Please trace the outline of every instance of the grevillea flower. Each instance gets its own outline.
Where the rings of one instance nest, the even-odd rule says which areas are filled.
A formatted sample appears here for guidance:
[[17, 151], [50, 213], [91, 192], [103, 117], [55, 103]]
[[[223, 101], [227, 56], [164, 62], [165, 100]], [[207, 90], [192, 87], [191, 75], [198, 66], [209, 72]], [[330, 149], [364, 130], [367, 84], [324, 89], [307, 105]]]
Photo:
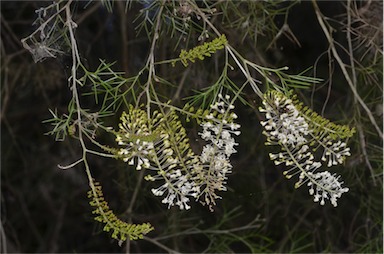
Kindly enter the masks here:
[[119, 149], [117, 156], [118, 155], [124, 162], [128, 162], [129, 165], [135, 165], [135, 158], [137, 162], [136, 170], [140, 170], [143, 168], [149, 168], [150, 164], [149, 159], [153, 155], [154, 151], [154, 144], [152, 138], [152, 134], [148, 126], [147, 118], [144, 111], [142, 112], [136, 109], [130, 108], [130, 114], [123, 113], [121, 117], [122, 121], [119, 126], [121, 131], [116, 134], [116, 140], [119, 145], [123, 147]]
[[116, 135], [116, 142], [123, 147], [116, 151], [116, 156], [131, 165], [136, 165], [136, 170], [146, 169], [150, 172], [144, 179], [155, 182], [160, 181], [164, 182], [157, 188], [153, 188], [152, 193], [156, 196], [164, 196], [162, 203], [168, 204], [168, 208], [176, 204], [181, 209], [189, 209], [190, 205], [187, 204], [191, 197], [196, 198], [199, 192], [199, 188], [192, 180], [191, 170], [195, 162], [198, 161], [190, 149], [185, 130], [181, 125], [175, 113], [171, 110], [166, 116], [156, 111], [149, 118], [146, 111], [130, 106], [128, 113], [123, 113], [119, 124], [120, 130]]
[[328, 139], [329, 140], [325, 140], [325, 142], [323, 154], [321, 158], [322, 161], [327, 162], [327, 166], [330, 167], [334, 165], [341, 164], [343, 163], [346, 156], [350, 156], [350, 149], [351, 148], [347, 147], [346, 143], [339, 140], [335, 142], [334, 140]]
[[[295, 185], [296, 189], [306, 183], [310, 187], [309, 193], [314, 196], [314, 201], [323, 205], [326, 199], [330, 200], [333, 206], [337, 206], [337, 200], [344, 193], [350, 189], [341, 187], [343, 182], [339, 182], [340, 176], [333, 175], [327, 171], [321, 172], [316, 172], [322, 167], [322, 162], [326, 162], [328, 167], [343, 163], [346, 157], [350, 155], [350, 150], [341, 138], [352, 135], [354, 132], [345, 126], [338, 126], [319, 116], [315, 113], [289, 98], [282, 93], [274, 90], [267, 92], [264, 96], [263, 105], [259, 111], [265, 114], [265, 121], [261, 121], [261, 124], [264, 128], [263, 134], [267, 136], [267, 140], [266, 145], [275, 145], [280, 147], [282, 151], [275, 153], [270, 153], [270, 158], [276, 165], [283, 164], [289, 168], [282, 172], [288, 179], [298, 174], [298, 180]], [[323, 149], [321, 158], [318, 158], [316, 151]]]
[[[314, 202], [320, 202], [321, 206], [325, 204], [325, 199], [329, 199], [333, 206], [337, 207], [337, 199], [341, 197], [342, 194], [349, 191], [349, 188], [342, 188], [341, 184], [344, 182], [339, 182], [340, 176], [336, 177], [334, 174], [332, 175], [327, 171], [315, 173], [308, 172], [309, 177], [315, 179], [314, 181], [309, 181], [307, 185], [310, 187], [309, 194], [314, 196]], [[317, 185], [313, 183], [320, 183]]]
[[180, 170], [176, 170], [171, 173], [165, 173], [168, 181], [156, 189], [152, 189], [152, 193], [156, 196], [162, 196], [166, 194], [165, 198], [164, 198], [161, 203], [168, 204], [168, 208], [174, 205], [178, 205], [181, 210], [185, 209], [186, 210], [190, 209], [190, 206], [188, 204], [189, 200], [189, 196], [196, 198], [199, 192], [199, 188], [184, 175], [182, 174]]
[[219, 95], [216, 103], [211, 106], [211, 113], [204, 115], [205, 119], [201, 122], [202, 132], [200, 136], [207, 142], [199, 156], [192, 152], [185, 130], [175, 112], [171, 109], [167, 114], [155, 112], [149, 117], [147, 112], [139, 108], [130, 107], [128, 113], [123, 113], [120, 125], [120, 130], [116, 135], [116, 141], [122, 147], [116, 151], [116, 156], [131, 165], [136, 165], [137, 170], [146, 169], [150, 173], [144, 177], [147, 181], [162, 182], [158, 187], [152, 189], [152, 193], [156, 196], [163, 197], [162, 202], [170, 207], [175, 206], [187, 210], [191, 207], [189, 203], [191, 199], [198, 199], [203, 196], [201, 203], [208, 204], [211, 210], [216, 198], [220, 198], [215, 191], [226, 191], [227, 174], [231, 173], [232, 166], [229, 160], [230, 156], [236, 152], [235, 148], [237, 144], [232, 136], [240, 134], [240, 126], [232, 121], [237, 118], [236, 114], [230, 111], [235, 107], [229, 102], [230, 97]]
[[[199, 135], [208, 143], [204, 146], [200, 157], [200, 161], [202, 164], [202, 168], [199, 181], [201, 186], [201, 195], [204, 195], [202, 203], [209, 205], [210, 210], [215, 203], [215, 199], [220, 198], [216, 193], [216, 190], [225, 191], [227, 175], [231, 173], [232, 167], [229, 158], [236, 151], [234, 147], [238, 145], [235, 141], [234, 136], [240, 135], [240, 125], [233, 122], [234, 119], [237, 119], [237, 115], [231, 111], [235, 107], [231, 104], [229, 95], [223, 96], [219, 93], [218, 97], [218, 101], [211, 106], [211, 113], [206, 116], [206, 121], [201, 123], [203, 130]], [[220, 118], [216, 117], [220, 114]]]
[[304, 118], [300, 115], [297, 109], [292, 105], [292, 101], [283, 97], [275, 97], [273, 102], [271, 103], [264, 100], [263, 102], [264, 108], [260, 108], [260, 112], [265, 113], [266, 117], [266, 121], [261, 121], [261, 125], [265, 128], [272, 142], [278, 143], [279, 142], [290, 145], [299, 145], [307, 142], [305, 136], [308, 135], [309, 131], [308, 125]]

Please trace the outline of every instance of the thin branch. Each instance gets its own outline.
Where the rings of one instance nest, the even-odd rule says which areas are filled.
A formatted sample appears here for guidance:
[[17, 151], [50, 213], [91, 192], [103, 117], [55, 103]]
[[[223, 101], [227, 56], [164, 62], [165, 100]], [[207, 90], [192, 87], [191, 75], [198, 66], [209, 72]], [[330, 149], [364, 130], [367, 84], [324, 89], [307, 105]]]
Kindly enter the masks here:
[[245, 230], [255, 229], [256, 228], [260, 228], [260, 225], [254, 225], [255, 222], [259, 222], [263, 219], [260, 219], [260, 215], [257, 215], [252, 221], [247, 224], [243, 226], [238, 227], [229, 229], [224, 229], [222, 230], [218, 229], [214, 229], [202, 230], [194, 228], [185, 230], [186, 231], [179, 232], [175, 234], [171, 234], [154, 238], [152, 239], [157, 240], [163, 240], [171, 238], [177, 236], [185, 235], [204, 234], [229, 234]]
[[334, 71], [334, 67], [333, 62], [331, 58], [331, 53], [329, 49], [327, 50], [328, 58], [328, 70], [329, 76], [328, 83], [327, 96], [322, 108], [321, 115], [324, 116], [324, 113], [329, 100], [332, 88], [333, 78], [332, 78]]
[[75, 162], [65, 166], [59, 165], [57, 165], [59, 168], [64, 170], [72, 168], [78, 164], [84, 161], [82, 157], [81, 159], [80, 159]]
[[360, 145], [364, 159], [365, 163], [370, 171], [372, 179], [373, 179], [373, 183], [376, 187], [376, 181], [374, 176], [375, 176], [373, 168], [369, 160], [368, 154], [366, 148], [366, 142], [363, 128], [362, 127], [359, 123], [357, 126], [358, 133], [359, 135]]
[[176, 251], [172, 249], [171, 249], [168, 247], [153, 239], [145, 236], [144, 237], [143, 239], [154, 244], [155, 245], [165, 250], [169, 253], [180, 253]]
[[366, 112], [372, 124], [375, 128], [381, 139], [383, 139], [383, 133], [376, 122], [372, 113], [367, 106], [360, 96], [346, 68], [346, 66], [339, 55], [335, 46], [333, 38], [325, 23], [324, 22], [324, 18], [317, 4], [316, 0], [312, 0], [312, 1], [318, 21], [330, 45], [330, 47], [334, 57], [337, 61], [340, 67], [349, 86], [355, 97], [360, 104], [361, 106]]
[[128, 36], [127, 29], [128, 31], [127, 22], [127, 16], [125, 7], [121, 1], [117, 1], [117, 4], [120, 17], [120, 27], [121, 37], [122, 57], [121, 55], [122, 60], [122, 64], [125, 75], [126, 76], [128, 75], [129, 71], [129, 64], [128, 43]]

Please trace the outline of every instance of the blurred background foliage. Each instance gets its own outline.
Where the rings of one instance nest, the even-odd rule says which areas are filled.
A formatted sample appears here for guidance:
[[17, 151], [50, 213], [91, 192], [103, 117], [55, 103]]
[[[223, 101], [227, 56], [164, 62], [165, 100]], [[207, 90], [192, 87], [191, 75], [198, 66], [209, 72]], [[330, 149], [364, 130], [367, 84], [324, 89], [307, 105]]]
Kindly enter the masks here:
[[[291, 253], [308, 252], [383, 253], [383, 191], [382, 178], [383, 160], [382, 139], [363, 110], [359, 106], [339, 66], [330, 53], [329, 44], [318, 22], [312, 1], [200, 1], [198, 5], [212, 12], [211, 22], [226, 35], [230, 44], [249, 60], [266, 67], [289, 66], [289, 73], [296, 74], [306, 70], [306, 75], [322, 78], [322, 82], [307, 90], [297, 90], [302, 100], [320, 114], [335, 122], [356, 127], [357, 133], [350, 141], [352, 155], [343, 166], [337, 167], [350, 191], [341, 198], [338, 207], [314, 203], [305, 188], [293, 189], [294, 180], [285, 180], [281, 168], [270, 162], [259, 122], [261, 117], [256, 109], [261, 100], [250, 92], [244, 97], [253, 108], [239, 103], [236, 109], [243, 132], [238, 139], [238, 152], [232, 159], [234, 170], [228, 181], [228, 189], [212, 213], [205, 207], [195, 204], [190, 211], [180, 211], [174, 208], [168, 210], [149, 191], [151, 183], [143, 183], [135, 209], [135, 215], [139, 220], [150, 221], [155, 228], [146, 239], [131, 242], [130, 252], [161, 252], [173, 250], [183, 252], [287, 252]], [[20, 40], [34, 31], [35, 10], [47, 5], [47, 1], [1, 1], [1, 250], [5, 252], [126, 252], [125, 245], [121, 247], [102, 231], [102, 227], [93, 220], [87, 197], [88, 182], [81, 166], [63, 171], [56, 166], [69, 164], [78, 159], [80, 148], [71, 138], [59, 143], [43, 133], [50, 131], [50, 126], [42, 122], [51, 117], [48, 108], [64, 112], [71, 97], [67, 82], [71, 57], [67, 54], [35, 64], [29, 52], [23, 48]], [[114, 70], [122, 70], [127, 77], [135, 74], [145, 63], [150, 45], [145, 31], [150, 24], [143, 22], [143, 8], [150, 8], [152, 1], [80, 1], [73, 4], [74, 20], [77, 24], [76, 35], [82, 59], [89, 69], [96, 69], [101, 59], [115, 63]], [[356, 1], [321, 1], [317, 3], [322, 13], [335, 29], [332, 35], [340, 48], [339, 53], [351, 72], [355, 72], [357, 90], [382, 130], [383, 113], [382, 64], [382, 1]], [[157, 72], [179, 87], [164, 87], [161, 93], [180, 105], [185, 104], [184, 98], [207, 87], [220, 76], [220, 50], [211, 58], [196, 63], [187, 68], [162, 65]], [[101, 182], [110, 206], [123, 220], [139, 174], [119, 161], [89, 157], [94, 176]], [[164, 25], [157, 48], [158, 60], [164, 60], [177, 56], [180, 50], [194, 47], [202, 29], [194, 16], [190, 23], [197, 28], [188, 33], [183, 30], [183, 15], [188, 16], [188, 10], [178, 1], [171, 1], [180, 20], [164, 16]], [[187, 122], [186, 127], [192, 140], [197, 137], [196, 127]], [[232, 81], [243, 83], [242, 76], [236, 71], [231, 76]], [[348, 46], [347, 29], [351, 30], [352, 52]], [[351, 51], [356, 62], [351, 65]]]

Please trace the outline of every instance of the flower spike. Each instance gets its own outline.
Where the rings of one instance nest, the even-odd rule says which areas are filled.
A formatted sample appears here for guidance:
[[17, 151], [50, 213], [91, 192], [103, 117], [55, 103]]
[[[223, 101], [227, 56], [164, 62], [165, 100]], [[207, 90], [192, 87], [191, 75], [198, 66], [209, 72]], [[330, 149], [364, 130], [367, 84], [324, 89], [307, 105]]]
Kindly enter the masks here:
[[130, 106], [128, 113], [123, 113], [121, 117], [120, 130], [116, 134], [116, 141], [122, 148], [109, 150], [117, 157], [130, 165], [136, 165], [136, 170], [147, 169], [151, 173], [145, 176], [145, 180], [156, 182], [160, 181], [164, 182], [156, 188], [152, 188], [153, 195], [163, 197], [162, 202], [170, 207], [176, 205], [182, 210], [187, 210], [191, 207], [189, 203], [190, 199], [198, 199], [202, 197], [202, 203], [208, 205], [211, 210], [218, 196], [216, 191], [225, 191], [227, 175], [231, 172], [232, 166], [228, 158], [236, 152], [235, 148], [236, 144], [233, 135], [240, 135], [240, 126], [232, 121], [238, 117], [235, 113], [231, 112], [234, 107], [229, 101], [230, 97], [219, 95], [216, 103], [211, 106], [211, 112], [204, 112], [201, 116], [204, 120], [199, 123], [204, 131], [199, 136], [208, 143], [203, 147], [201, 155], [196, 155], [191, 148], [184, 128], [174, 110], [170, 109], [167, 113], [153, 112], [149, 117], [147, 111]]
[[[346, 157], [350, 155], [350, 150], [343, 139], [349, 137], [354, 134], [354, 129], [350, 129], [346, 126], [342, 126], [332, 123], [318, 115], [302, 105], [296, 98], [296, 96], [289, 97], [279, 91], [271, 90], [264, 95], [263, 106], [258, 110], [265, 114], [265, 121], [261, 121], [261, 124], [264, 128], [263, 134], [267, 137], [266, 145], [273, 145], [281, 147], [281, 151], [277, 153], [271, 153], [270, 158], [276, 165], [283, 164], [289, 168], [282, 173], [289, 179], [295, 175], [299, 178], [295, 185], [296, 189], [306, 183], [310, 187], [309, 191], [310, 195], [314, 195], [314, 201], [324, 205], [326, 199], [330, 200], [333, 206], [337, 207], [337, 200], [344, 193], [350, 189], [341, 187], [343, 182], [339, 182], [340, 176], [333, 175], [327, 171], [317, 172], [321, 167], [324, 161], [329, 167], [343, 163]], [[323, 150], [321, 159], [314, 153], [318, 150]]]

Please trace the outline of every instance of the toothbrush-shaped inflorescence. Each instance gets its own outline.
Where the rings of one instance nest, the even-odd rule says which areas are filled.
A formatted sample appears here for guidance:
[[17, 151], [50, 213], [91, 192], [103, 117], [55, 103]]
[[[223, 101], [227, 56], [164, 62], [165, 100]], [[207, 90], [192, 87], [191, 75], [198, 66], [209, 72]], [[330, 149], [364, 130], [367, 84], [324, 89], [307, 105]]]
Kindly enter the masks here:
[[200, 124], [203, 129], [200, 135], [207, 143], [203, 148], [200, 158], [203, 170], [200, 172], [201, 194], [203, 197], [202, 203], [208, 205], [212, 211], [212, 205], [216, 205], [214, 200], [221, 197], [216, 194], [216, 190], [225, 191], [226, 187], [227, 174], [231, 173], [232, 167], [229, 159], [232, 154], [236, 152], [234, 147], [238, 145], [235, 141], [234, 136], [240, 135], [240, 125], [232, 121], [238, 118], [236, 114], [232, 112], [235, 106], [231, 103], [229, 95], [223, 96], [219, 93], [217, 102], [211, 105], [211, 112], [206, 115], [206, 120]]
[[[274, 145], [280, 147], [280, 151], [276, 153], [270, 153], [270, 158], [276, 165], [283, 164], [289, 168], [282, 172], [288, 179], [298, 174], [298, 180], [294, 186], [297, 188], [306, 183], [310, 187], [309, 191], [310, 195], [314, 195], [314, 201], [324, 205], [325, 199], [329, 199], [333, 206], [337, 206], [337, 200], [344, 193], [350, 189], [341, 187], [343, 182], [339, 181], [340, 177], [327, 171], [317, 172], [325, 161], [328, 167], [343, 163], [346, 157], [350, 155], [349, 149], [343, 139], [353, 135], [354, 130], [344, 126], [336, 125], [321, 117], [302, 105], [295, 97], [289, 98], [290, 96], [275, 90], [271, 90], [264, 95], [263, 106], [258, 110], [265, 114], [265, 121], [261, 121], [261, 124], [264, 128], [263, 134], [267, 137], [266, 145]], [[316, 152], [317, 150], [323, 150], [320, 159]]]
[[154, 195], [163, 197], [162, 203], [167, 204], [169, 208], [175, 205], [182, 209], [190, 210], [189, 199], [201, 199], [202, 203], [208, 205], [211, 211], [216, 199], [221, 197], [216, 192], [226, 190], [226, 178], [233, 168], [228, 158], [237, 151], [234, 148], [237, 144], [232, 136], [240, 134], [240, 126], [232, 121], [238, 117], [232, 111], [234, 107], [230, 101], [228, 95], [224, 96], [220, 94], [217, 101], [211, 107], [211, 111], [199, 111], [199, 117], [203, 119], [200, 123], [202, 129], [201, 138], [207, 142], [200, 155], [195, 154], [191, 148], [184, 128], [173, 108], [166, 113], [155, 111], [148, 116], [148, 112], [139, 108], [129, 107], [128, 113], [123, 113], [121, 117], [120, 129], [116, 134], [116, 141], [122, 148], [109, 150], [118, 158], [131, 165], [135, 165], [137, 170], [145, 169], [150, 171], [144, 178], [152, 182], [162, 181], [161, 185], [151, 190]]

